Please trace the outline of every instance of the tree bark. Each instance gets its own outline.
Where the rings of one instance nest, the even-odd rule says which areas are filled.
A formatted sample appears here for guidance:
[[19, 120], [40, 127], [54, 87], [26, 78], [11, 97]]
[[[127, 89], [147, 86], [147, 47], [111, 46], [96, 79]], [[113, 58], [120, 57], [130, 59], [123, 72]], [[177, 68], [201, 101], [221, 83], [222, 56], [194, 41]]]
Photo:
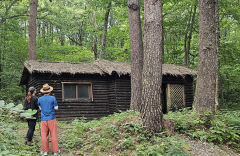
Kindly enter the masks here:
[[194, 105], [194, 110], [199, 113], [204, 114], [202, 113], [208, 112], [215, 113], [215, 106], [216, 102], [215, 98], [216, 94], [216, 83], [218, 67], [218, 53], [217, 55], [218, 47], [218, 39], [216, 31], [217, 30], [216, 17], [216, 4], [217, 6], [216, 0], [199, 0], [199, 53], [198, 72], [198, 76], [196, 88], [196, 93]]
[[29, 25], [29, 45], [28, 43], [29, 47], [29, 59], [32, 60], [36, 60], [36, 22], [37, 12], [38, 0], [31, 0], [30, 4], [30, 8]]
[[162, 44], [162, 64], [164, 64], [164, 31], [165, 33], [164, 29], [163, 25], [164, 27], [163, 22], [164, 17], [163, 14], [163, 3], [161, 3], [161, 9], [160, 7], [161, 15], [161, 19], [160, 23], [162, 28], [162, 34], [161, 32], [162, 38], [162, 42], [161, 40]]
[[104, 52], [106, 44], [107, 31], [108, 23], [108, 19], [111, 7], [111, 3], [112, 5], [111, 0], [108, 4], [106, 13], [105, 13], [104, 28], [104, 32], [102, 42], [102, 47], [100, 55], [100, 59], [104, 58], [103, 57]]
[[143, 49], [142, 32], [141, 28], [140, 9], [139, 0], [128, 0], [128, 7], [129, 27], [130, 38], [131, 48], [131, 102], [130, 109], [140, 111], [142, 92], [142, 80], [143, 60]]
[[161, 92], [162, 80], [162, 50], [163, 42], [162, 34], [163, 32], [161, 24], [163, 19], [162, 18], [161, 10], [162, 4], [161, 0], [149, 0], [144, 2], [144, 58], [142, 83], [142, 107], [140, 111], [141, 113], [141, 117], [143, 121], [143, 125], [147, 127], [149, 131], [159, 132], [163, 130], [163, 125], [162, 102]]
[[219, 70], [220, 66], [219, 58], [220, 50], [219, 51], [220, 43], [220, 34], [219, 19], [219, 8], [218, 4], [219, 4], [218, 0], [214, 0], [216, 1], [215, 8], [215, 15], [216, 31], [216, 40], [217, 44], [216, 42], [217, 46], [216, 44], [217, 56], [217, 69], [216, 84], [216, 88], [215, 101], [216, 103], [215, 108], [215, 112], [217, 111], [219, 104], [219, 92], [220, 76]]

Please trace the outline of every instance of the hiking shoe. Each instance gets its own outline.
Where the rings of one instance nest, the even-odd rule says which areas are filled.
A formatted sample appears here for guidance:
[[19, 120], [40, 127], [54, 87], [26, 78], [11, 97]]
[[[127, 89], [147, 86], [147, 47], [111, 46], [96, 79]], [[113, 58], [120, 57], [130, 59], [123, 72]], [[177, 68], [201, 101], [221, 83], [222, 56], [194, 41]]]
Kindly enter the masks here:
[[52, 153], [55, 155], [60, 155], [60, 149], [59, 151]]
[[48, 152], [41, 152], [42, 156], [47, 156], [48, 154]]
[[27, 145], [29, 146], [33, 146], [34, 145], [33, 141], [27, 141]]
[[29, 141], [27, 139], [24, 143], [25, 145], [32, 146], [34, 145], [33, 141]]

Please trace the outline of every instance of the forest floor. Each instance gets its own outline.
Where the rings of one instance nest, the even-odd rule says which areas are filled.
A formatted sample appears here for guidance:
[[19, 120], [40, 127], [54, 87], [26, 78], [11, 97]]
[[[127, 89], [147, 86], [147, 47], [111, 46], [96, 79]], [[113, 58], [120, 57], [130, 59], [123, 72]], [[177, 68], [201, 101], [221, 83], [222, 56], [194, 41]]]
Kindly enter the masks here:
[[198, 140], [193, 140], [187, 136], [185, 135], [179, 134], [175, 134], [184, 140], [189, 147], [189, 149], [188, 151], [191, 156], [240, 156], [240, 154], [236, 153], [227, 147], [226, 146], [222, 146], [220, 147], [215, 145], [211, 143], [206, 142]]
[[[183, 148], [187, 151], [187, 155], [194, 156], [240, 156], [240, 154], [233, 152], [232, 150], [225, 146], [217, 146], [211, 143], [204, 142], [197, 140], [193, 140], [188, 137], [188, 136], [181, 134], [176, 133], [173, 137], [177, 137], [184, 141], [184, 145]], [[64, 136], [65, 131], [70, 129], [73, 128], [64, 122], [58, 122], [59, 146], [61, 151], [61, 155], [64, 156], [86, 155], [92, 155], [92, 153], [92, 151], [84, 152], [84, 154], [77, 154], [76, 151], [67, 149], [65, 148], [66, 146], [62, 144], [64, 141], [65, 134]], [[40, 136], [40, 132], [39, 130], [40, 126], [39, 121], [36, 126], [36, 130], [34, 136], [34, 143], [33, 148], [38, 148], [39, 154], [40, 156], [41, 143]], [[21, 123], [21, 127], [17, 132], [21, 139], [18, 141], [24, 142], [25, 135], [27, 131], [27, 123]], [[114, 156], [117, 155], [123, 155], [118, 151], [112, 151], [112, 153], [105, 153], [104, 155]], [[136, 155], [130, 151], [128, 151], [126, 156], [134, 155]], [[51, 152], [51, 142], [49, 147]], [[97, 154], [93, 154], [94, 155], [99, 155]], [[51, 153], [48, 155], [52, 155]], [[102, 155], [102, 154], [98, 154], [100, 155]]]

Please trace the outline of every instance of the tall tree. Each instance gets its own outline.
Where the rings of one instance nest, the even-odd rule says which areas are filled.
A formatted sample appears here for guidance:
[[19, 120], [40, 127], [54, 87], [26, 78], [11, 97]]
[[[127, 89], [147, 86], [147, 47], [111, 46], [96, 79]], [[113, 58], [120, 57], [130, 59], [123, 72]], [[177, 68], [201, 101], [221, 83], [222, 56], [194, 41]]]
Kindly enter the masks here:
[[102, 42], [102, 47], [100, 55], [100, 59], [104, 58], [103, 57], [104, 52], [106, 44], [107, 31], [108, 25], [108, 21], [111, 7], [112, 3], [111, 0], [108, 4], [107, 9], [105, 14], [104, 23], [104, 32]]
[[197, 2], [194, 6], [193, 14], [192, 11], [192, 7], [190, 13], [190, 18], [189, 18], [186, 32], [184, 42], [184, 50], [185, 54], [184, 59], [184, 65], [187, 67], [189, 67], [189, 61], [190, 61], [189, 59], [191, 44], [192, 35], [193, 31], [193, 27], [195, 23], [195, 19], [197, 7]]
[[36, 60], [36, 26], [37, 28], [36, 24], [37, 12], [38, 0], [31, 0], [30, 4], [30, 8], [29, 23], [29, 45], [28, 43], [29, 47], [29, 59], [32, 60]]
[[194, 108], [196, 112], [201, 113], [208, 112], [215, 113], [215, 109], [216, 99], [215, 100], [216, 92], [216, 84], [218, 69], [218, 39], [217, 35], [218, 35], [217, 31], [218, 31], [216, 19], [216, 4], [217, 6], [216, 0], [199, 0], [199, 53], [198, 72], [195, 101], [194, 104]]
[[149, 0], [144, 2], [144, 58], [142, 83], [142, 107], [140, 111], [144, 126], [145, 126], [150, 130], [155, 132], [159, 132], [163, 130], [163, 125], [162, 118], [163, 120], [162, 107], [161, 87], [162, 85], [162, 56], [163, 36], [162, 34], [163, 32], [161, 24], [163, 19], [161, 10], [162, 6], [162, 0]]
[[131, 49], [131, 104], [130, 108], [134, 110], [140, 110], [142, 93], [142, 80], [143, 60], [143, 49], [142, 32], [141, 28], [140, 9], [139, 0], [128, 0], [128, 8], [129, 28], [130, 35]]

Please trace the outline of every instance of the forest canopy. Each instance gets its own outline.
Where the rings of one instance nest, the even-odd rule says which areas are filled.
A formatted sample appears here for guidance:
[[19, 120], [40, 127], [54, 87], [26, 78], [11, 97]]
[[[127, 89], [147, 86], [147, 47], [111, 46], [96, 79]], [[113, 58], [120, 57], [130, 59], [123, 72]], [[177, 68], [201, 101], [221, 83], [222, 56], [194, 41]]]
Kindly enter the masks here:
[[[37, 60], [52, 61], [81, 62], [90, 62], [99, 57], [101, 52], [103, 53], [103, 58], [112, 61], [121, 61], [130, 62], [130, 46], [128, 12], [127, 0], [115, 0], [111, 1], [107, 0], [51, 0], [42, 0], [38, 2], [37, 25], [37, 35], [36, 48]], [[29, 10], [30, 0], [5, 0], [0, 2], [0, 97], [5, 100], [17, 102], [22, 101], [25, 94], [25, 88], [18, 85], [22, 70], [24, 61], [28, 58], [28, 40]], [[198, 47], [199, 43], [198, 12], [198, 1], [192, 0], [163, 0], [163, 7], [164, 63], [182, 65], [186, 65], [190, 68], [197, 70], [198, 64]], [[222, 105], [230, 105], [239, 103], [240, 83], [240, 22], [240, 2], [237, 0], [219, 0], [220, 36], [220, 101]], [[103, 49], [103, 43], [105, 28], [105, 18], [108, 11], [109, 13], [107, 27], [106, 43]], [[140, 1], [141, 9], [141, 20], [143, 24], [144, 13], [143, 1]], [[186, 62], [185, 51], [189, 51], [189, 55]]]

